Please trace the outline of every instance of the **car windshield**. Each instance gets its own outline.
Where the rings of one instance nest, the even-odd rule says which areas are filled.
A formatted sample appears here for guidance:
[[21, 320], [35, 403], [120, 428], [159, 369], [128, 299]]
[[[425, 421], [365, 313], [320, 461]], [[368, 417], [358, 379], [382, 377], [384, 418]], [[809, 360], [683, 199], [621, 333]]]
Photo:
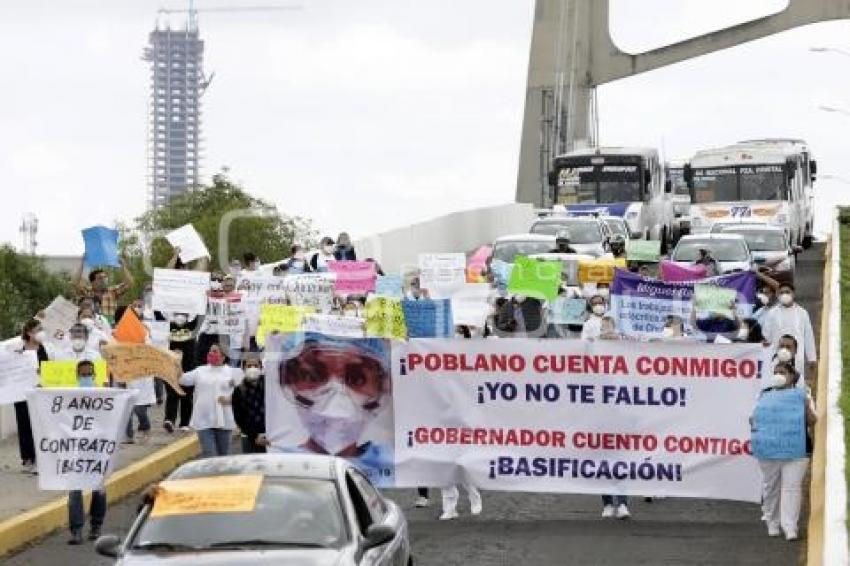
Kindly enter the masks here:
[[742, 240], [734, 239], [696, 239], [694, 240], [680, 241], [677, 247], [672, 258], [675, 261], [685, 261], [692, 262], [699, 259], [699, 249], [709, 249], [714, 260], [725, 262], [744, 262], [749, 260], [746, 246]]
[[722, 233], [742, 235], [751, 251], [785, 251], [787, 248], [786, 240], [783, 233], [770, 230], [743, 230], [732, 228], [725, 228]]
[[570, 242], [576, 244], [582, 244], [601, 243], [602, 237], [598, 224], [593, 221], [571, 220], [566, 219], [561, 221], [545, 221], [534, 224], [531, 229], [532, 234], [554, 235], [563, 230], [568, 231], [570, 235]]
[[611, 231], [613, 235], [620, 235], [627, 238], [628, 234], [627, 228], [625, 222], [621, 219], [615, 219], [606, 219], [604, 220], [606, 224]]
[[757, 166], [713, 168], [700, 168], [694, 169], [694, 199], [696, 203], [772, 200], [780, 200], [784, 198], [784, 175], [782, 165], [761, 165]]
[[596, 203], [600, 204], [626, 202], [638, 202], [642, 200], [642, 194], [640, 178], [642, 169], [636, 164], [613, 164], [564, 167], [558, 171], [558, 192], [556, 202], [560, 204], [575, 204]]
[[205, 549], [230, 545], [244, 547], [271, 547], [277, 545], [285, 547], [304, 547], [341, 548], [347, 540], [347, 530], [344, 525], [337, 488], [331, 480], [265, 477], [258, 493], [254, 510], [249, 512], [177, 514], [155, 517], [147, 516], [132, 544], [134, 549], [156, 548]]
[[494, 247], [493, 256], [493, 260], [500, 260], [507, 263], [513, 263], [516, 256], [521, 255], [526, 256], [534, 254], [547, 253], [551, 251], [554, 247], [554, 241], [515, 241], [496, 243]]

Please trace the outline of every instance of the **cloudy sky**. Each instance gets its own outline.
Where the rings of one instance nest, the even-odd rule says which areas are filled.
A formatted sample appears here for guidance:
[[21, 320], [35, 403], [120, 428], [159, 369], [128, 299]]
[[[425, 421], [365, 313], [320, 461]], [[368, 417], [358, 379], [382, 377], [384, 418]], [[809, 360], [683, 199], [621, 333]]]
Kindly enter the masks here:
[[[204, 99], [205, 172], [207, 176], [224, 166], [252, 192], [276, 203], [282, 211], [313, 218], [319, 230], [333, 234], [345, 228], [357, 237], [455, 210], [513, 200], [533, 7], [532, 0], [263, 0], [197, 0], [200, 7], [300, 3], [301, 11], [201, 15], [201, 32], [206, 43], [205, 68], [216, 76]], [[185, 2], [141, 0], [4, 0], [0, 42], [4, 71], [0, 79], [0, 160], [5, 204], [0, 209], [0, 240], [18, 244], [20, 217], [31, 211], [40, 219], [40, 252], [77, 253], [83, 249], [78, 230], [90, 225], [130, 219], [145, 210], [147, 66], [140, 58], [159, 7], [183, 7]], [[800, 136], [811, 142], [823, 173], [848, 180], [822, 180], [817, 186], [820, 206], [850, 197], [850, 160], [846, 160], [850, 115], [820, 112], [820, 104], [850, 109], [850, 55], [808, 52], [813, 45], [850, 49], [850, 22], [832, 22], [795, 30], [771, 38], [600, 87], [601, 136], [604, 144], [657, 145], [671, 158], [689, 157], [698, 148], [722, 145], [747, 137]], [[612, 0], [612, 31], [619, 46], [633, 53], [781, 9], [784, 0], [721, 0]]]

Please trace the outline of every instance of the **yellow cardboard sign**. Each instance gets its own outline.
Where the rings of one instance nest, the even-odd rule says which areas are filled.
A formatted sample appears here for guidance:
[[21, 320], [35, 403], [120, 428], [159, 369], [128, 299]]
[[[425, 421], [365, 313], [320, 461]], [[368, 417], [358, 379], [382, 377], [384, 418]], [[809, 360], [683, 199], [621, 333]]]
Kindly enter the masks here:
[[[78, 360], [65, 360], [61, 361], [42, 361], [40, 365], [40, 383], [43, 388], [70, 388], [78, 386], [77, 373]], [[107, 365], [105, 360], [98, 360], [93, 362], [95, 370], [95, 382], [97, 386], [104, 386], [108, 378]]]
[[194, 478], [162, 481], [157, 487], [154, 503], [150, 516], [154, 518], [178, 515], [189, 515], [219, 513], [246, 513], [254, 510], [259, 490], [264, 477], [258, 474], [250, 475], [245, 474]]
[[578, 277], [581, 284], [588, 283], [609, 284], [613, 281], [615, 269], [620, 268], [625, 269], [627, 261], [623, 258], [603, 258], [592, 260], [580, 260], [578, 263]]
[[400, 299], [385, 297], [372, 297], [367, 301], [365, 309], [366, 319], [366, 335], [370, 337], [378, 337], [402, 340], [407, 339], [407, 327]]
[[316, 312], [313, 306], [297, 306], [273, 304], [262, 304], [260, 308], [260, 317], [256, 337], [257, 342], [260, 346], [264, 345], [266, 336], [270, 332], [277, 331], [281, 333], [288, 333], [300, 331], [304, 315]]

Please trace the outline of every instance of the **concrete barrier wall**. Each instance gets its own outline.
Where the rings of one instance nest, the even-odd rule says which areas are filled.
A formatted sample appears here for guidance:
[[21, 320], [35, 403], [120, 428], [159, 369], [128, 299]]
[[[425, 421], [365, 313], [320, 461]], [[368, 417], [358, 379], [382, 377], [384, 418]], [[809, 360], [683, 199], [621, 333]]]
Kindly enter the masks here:
[[358, 240], [354, 244], [359, 258], [375, 258], [386, 273], [399, 273], [403, 265], [416, 263], [418, 253], [441, 252], [469, 252], [482, 245], [491, 243], [497, 237], [510, 234], [527, 232], [534, 218], [534, 208], [529, 204], [512, 203], [503, 205], [457, 212], [402, 228], [395, 229]]

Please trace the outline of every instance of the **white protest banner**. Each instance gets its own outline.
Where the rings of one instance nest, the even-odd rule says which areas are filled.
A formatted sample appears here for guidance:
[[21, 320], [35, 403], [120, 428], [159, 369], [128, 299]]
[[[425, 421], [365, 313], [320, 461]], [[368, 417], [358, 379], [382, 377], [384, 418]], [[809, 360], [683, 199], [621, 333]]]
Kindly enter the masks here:
[[114, 457], [124, 433], [136, 394], [134, 390], [109, 388], [75, 388], [71, 389], [37, 389], [29, 391], [26, 396], [32, 425], [39, 471], [38, 480], [39, 488], [43, 490], [88, 490], [101, 488], [114, 467]]
[[359, 317], [316, 314], [305, 314], [301, 323], [303, 332], [314, 332], [330, 336], [348, 337], [357, 338], [365, 337], [365, 319]]
[[466, 256], [462, 253], [427, 253], [418, 255], [418, 260], [420, 271], [420, 288], [428, 290], [429, 297], [433, 299], [450, 298], [457, 288], [463, 286], [466, 282]]
[[166, 235], [166, 238], [172, 246], [180, 248], [180, 259], [184, 264], [203, 257], [210, 257], [209, 251], [198, 233], [191, 224], [187, 224]]
[[77, 316], [79, 311], [79, 307], [70, 301], [61, 296], [57, 296], [44, 311], [44, 315], [42, 319], [42, 327], [47, 335], [51, 340], [56, 339], [57, 335], [67, 333], [71, 326], [77, 322]]
[[525, 339], [492, 340], [423, 339], [392, 343], [396, 487], [455, 485], [465, 478], [486, 490], [668, 496], [711, 498], [758, 502], [762, 494], [761, 475], [751, 447], [749, 422], [760, 383], [758, 376], [759, 345], [742, 344], [728, 345], [645, 343], [624, 341], [534, 340]]
[[170, 323], [166, 321], [145, 320], [143, 323], [145, 327], [147, 327], [151, 344], [157, 347], [169, 349], [170, 335]]
[[185, 270], [177, 270], [154, 268], [152, 307], [164, 313], [184, 313], [197, 315], [206, 314], [207, 300], [207, 292], [210, 287], [210, 273]]
[[464, 325], [482, 329], [491, 310], [488, 300], [491, 290], [490, 285], [485, 283], [466, 283], [454, 292], [451, 297], [453, 320], [455, 326]]
[[207, 300], [207, 312], [204, 320], [202, 332], [206, 334], [230, 335], [231, 345], [235, 346], [241, 343], [242, 338], [246, 330], [247, 313], [242, 302], [241, 293], [235, 292], [226, 295], [218, 296], [214, 294], [209, 294]]
[[330, 313], [334, 305], [334, 293], [336, 277], [334, 273], [316, 273], [314, 274], [305, 274], [289, 275], [284, 277], [283, 287], [290, 304], [294, 306], [307, 306], [312, 307], [319, 313]]
[[38, 376], [31, 359], [22, 353], [7, 351], [0, 348], [0, 405], [25, 401], [25, 392], [38, 385]]

